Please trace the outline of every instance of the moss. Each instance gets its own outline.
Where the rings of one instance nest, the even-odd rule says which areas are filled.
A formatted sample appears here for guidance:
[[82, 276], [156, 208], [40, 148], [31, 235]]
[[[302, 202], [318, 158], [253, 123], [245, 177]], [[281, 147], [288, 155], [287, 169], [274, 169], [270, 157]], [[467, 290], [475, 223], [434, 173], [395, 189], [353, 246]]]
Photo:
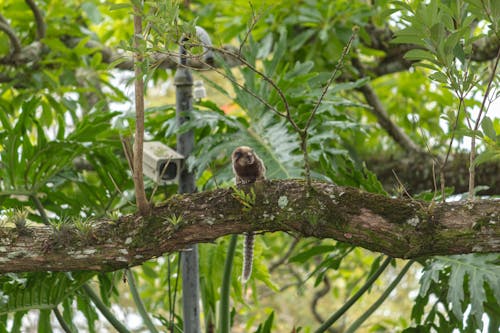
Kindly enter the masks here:
[[487, 227], [491, 227], [499, 223], [500, 223], [500, 219], [499, 217], [492, 214], [493, 215], [481, 217], [474, 221], [472, 228], [473, 230], [478, 231], [482, 230], [482, 229]]

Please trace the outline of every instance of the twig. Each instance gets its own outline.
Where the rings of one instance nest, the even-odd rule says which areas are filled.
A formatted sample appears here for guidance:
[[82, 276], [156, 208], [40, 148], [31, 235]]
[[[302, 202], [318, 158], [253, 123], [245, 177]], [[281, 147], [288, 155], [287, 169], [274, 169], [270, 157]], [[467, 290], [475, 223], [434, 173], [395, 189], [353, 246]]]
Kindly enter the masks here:
[[[268, 82], [271, 86], [276, 92], [280, 98], [283, 104], [285, 110], [285, 114], [279, 111], [274, 107], [271, 108], [273, 111], [282, 117], [286, 118], [292, 126], [298, 133], [301, 131], [300, 127], [296, 124], [291, 115], [290, 107], [285, 95], [281, 88], [277, 84], [274, 80], [259, 70], [240, 55], [230, 51], [219, 48], [212, 47], [207, 45], [206, 47], [219, 52], [223, 54], [231, 56], [238, 60], [242, 64], [261, 77], [264, 81]], [[222, 73], [227, 79], [229, 77]], [[269, 106], [269, 103], [265, 103], [266, 106]], [[210, 69], [215, 69], [212, 65]], [[248, 92], [250, 90], [246, 89], [244, 90]], [[238, 84], [238, 86], [243, 87], [242, 85]], [[258, 100], [262, 101], [261, 99]]]
[[[329, 292], [331, 288], [331, 284], [327, 276], [325, 274], [323, 278], [324, 286], [324, 287], [319, 290], [315, 293], [312, 301], [311, 302], [311, 311], [316, 320], [320, 323], [324, 323], [324, 319], [320, 314], [317, 309], [317, 307], [319, 300], [325, 296]], [[332, 327], [328, 327], [328, 329], [327, 329], [329, 333], [337, 333], [340, 331]]]
[[46, 225], [50, 225], [50, 222], [45, 210], [43, 206], [36, 193], [35, 193], [31, 195], [30, 196], [34, 203], [42, 219], [42, 222]]
[[290, 245], [287, 251], [284, 256], [283, 256], [279, 259], [270, 265], [269, 270], [270, 274], [271, 273], [277, 268], [285, 262], [290, 257], [293, 252], [293, 251], [299, 242], [301, 240], [298, 238], [294, 238], [293, 242]]
[[37, 27], [37, 38], [35, 39], [39, 40], [45, 37], [46, 31], [46, 26], [41, 12], [37, 5], [35, 4], [33, 0], [25, 0], [25, 1], [32, 11], [34, 15]]
[[310, 114], [307, 120], [306, 124], [303, 129], [296, 129], [299, 135], [301, 140], [301, 148], [304, 158], [304, 168], [306, 181], [308, 187], [311, 187], [311, 183], [310, 168], [309, 157], [307, 148], [308, 144], [308, 131], [312, 121], [328, 90], [331, 85], [335, 79], [339, 70], [343, 67], [344, 60], [350, 50], [352, 44], [359, 30], [359, 26], [354, 26], [352, 30], [351, 36], [347, 44], [344, 48], [335, 68], [325, 86], [318, 100]]
[[341, 70], [344, 65], [344, 60], [349, 52], [353, 42], [359, 30], [359, 26], [353, 26], [352, 33], [350, 38], [343, 50], [341, 55], [337, 63], [320, 96], [308, 119], [304, 129], [306, 132], [310, 125], [310, 124], [323, 100], [327, 93], [331, 85], [335, 79], [339, 70]]
[[133, 174], [134, 171], [133, 158], [133, 150], [129, 141], [128, 138], [124, 137], [121, 136], [120, 138], [125, 156], [128, 163], [129, 167]]
[[436, 172], [435, 168], [436, 162], [433, 158], [432, 169], [432, 176], [434, 192], [432, 200], [433, 202], [437, 193], [437, 187]]
[[460, 96], [462, 97], [459, 97], [459, 101], [458, 110], [454, 125], [452, 132], [452, 136], [443, 162], [440, 166], [440, 179], [442, 202], [444, 203], [446, 199], [445, 192], [445, 168], [447, 164], [451, 151], [453, 142], [455, 137], [456, 130], [457, 128], [461, 110], [465, 107], [464, 100], [464, 96]]
[[474, 186], [476, 171], [476, 166], [474, 165], [476, 158], [476, 132], [479, 128], [483, 114], [487, 112], [486, 107], [486, 101], [491, 90], [491, 85], [497, 71], [498, 63], [500, 59], [500, 48], [499, 48], [495, 59], [495, 63], [489, 77], [488, 81], [488, 85], [484, 94], [483, 100], [477, 116], [476, 122], [474, 125], [474, 129], [472, 132], [470, 152], [469, 169], [469, 200], [474, 200]]
[[[170, 162], [171, 162], [171, 159], [167, 159], [167, 160], [163, 168], [160, 173], [159, 178], [162, 179], [166, 172]], [[155, 185], [152, 191], [150, 197], [149, 202], [150, 206], [153, 202], [154, 194], [155, 196], [157, 189], [158, 191], [159, 183], [155, 183]]]
[[252, 13], [252, 20], [248, 29], [247, 30], [245, 35], [239, 47], [238, 53], [240, 54], [242, 53], [242, 49], [247, 40], [255, 26], [260, 19], [260, 13], [257, 17], [255, 14], [254, 8], [251, 2], [252, 1], [249, 1], [249, 5], [251, 9]]
[[[239, 87], [240, 88], [255, 98], [273, 112], [279, 116], [285, 118], [287, 118], [286, 114], [284, 114], [279, 111], [272, 105], [254, 92], [248, 88], [226, 74], [217, 68], [209, 65], [207, 64], [211, 70], [223, 76], [223, 77]], [[193, 68], [187, 65], [184, 67]]]
[[481, 106], [480, 110], [478, 115], [472, 132], [471, 141], [471, 146], [469, 172], [469, 193], [468, 197], [470, 201], [474, 199], [475, 177], [476, 140], [476, 134], [475, 134], [478, 129], [481, 122], [483, 113], [486, 113], [487, 111], [485, 107], [488, 96], [491, 90], [491, 86], [495, 76], [500, 58], [500, 49], [499, 47], [496, 57], [494, 65], [489, 78], [487, 87]]
[[142, 216], [150, 215], [150, 207], [147, 200], [144, 186], [143, 173], [143, 169], [142, 165], [143, 161], [144, 122], [144, 86], [142, 68], [141, 69], [143, 57], [140, 50], [140, 41], [142, 33], [142, 19], [140, 11], [141, 9], [134, 5], [134, 45], [135, 51], [134, 55], [135, 69], [135, 100], [136, 122], [134, 151], [133, 162], [133, 175], [137, 208]]
[[392, 172], [394, 176], [400, 187], [403, 191], [405, 195], [406, 194], [409, 199], [413, 199], [413, 198], [408, 192], [406, 188], [402, 182], [399, 178], [397, 174], [393, 168], [392, 171]]
[[8, 36], [12, 46], [14, 50], [13, 49], [12, 55], [16, 55], [20, 53], [22, 49], [21, 43], [14, 31], [6, 22], [0, 21], [0, 30], [4, 31]]

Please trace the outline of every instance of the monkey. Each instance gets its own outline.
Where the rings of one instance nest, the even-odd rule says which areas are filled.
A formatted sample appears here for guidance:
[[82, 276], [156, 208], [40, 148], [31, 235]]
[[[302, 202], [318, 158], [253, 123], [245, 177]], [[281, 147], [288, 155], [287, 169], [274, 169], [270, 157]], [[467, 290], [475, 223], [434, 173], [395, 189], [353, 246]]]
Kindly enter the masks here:
[[[252, 148], [245, 146], [240, 146], [235, 149], [232, 154], [232, 167], [235, 177], [235, 181], [236, 185], [250, 184], [255, 182], [265, 180], [266, 168], [261, 158], [254, 152]], [[253, 232], [247, 232], [245, 234], [243, 263], [242, 282], [245, 283], [250, 278], [253, 262], [253, 256], [254, 236]]]

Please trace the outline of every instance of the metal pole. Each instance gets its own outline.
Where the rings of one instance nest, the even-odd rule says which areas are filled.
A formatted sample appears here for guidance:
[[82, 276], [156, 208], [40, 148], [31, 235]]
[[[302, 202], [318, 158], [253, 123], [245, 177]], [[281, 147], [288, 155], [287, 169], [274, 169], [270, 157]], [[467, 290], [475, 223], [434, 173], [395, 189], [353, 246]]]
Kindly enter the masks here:
[[[184, 333], [200, 333], [199, 304], [200, 295], [199, 288], [198, 249], [196, 244], [181, 253], [183, 304]], [[181, 67], [177, 69], [174, 79], [174, 83], [176, 87], [176, 111], [177, 123], [180, 125], [186, 121], [188, 117], [188, 113], [192, 110], [192, 90], [193, 80], [189, 69]], [[190, 131], [177, 136], [177, 151], [187, 159], [193, 150], [194, 142], [194, 133]], [[179, 193], [193, 193], [195, 189], [194, 175], [187, 170], [187, 168], [183, 168], [179, 181]]]
[[[183, 298], [183, 309], [184, 333], [200, 333], [200, 314], [199, 303], [200, 297], [198, 255], [198, 248], [196, 244], [190, 247], [185, 251], [181, 252], [182, 282]], [[185, 36], [181, 42], [180, 51], [180, 65], [177, 69], [174, 78], [174, 84], [176, 88], [176, 112], [177, 124], [181, 125], [189, 119], [189, 114], [192, 109], [193, 91], [193, 79], [190, 70], [185, 66], [187, 62], [186, 57], [186, 51], [182, 43], [189, 39]], [[194, 134], [192, 130], [177, 136], [177, 151], [187, 159], [192, 152], [194, 145]], [[188, 172], [187, 168], [183, 168], [179, 180], [179, 193], [192, 193], [196, 190], [194, 174]], [[213, 63], [213, 53], [209, 48], [211, 45], [211, 41], [206, 31], [200, 27], [196, 27], [196, 33], [198, 38], [204, 47], [204, 60], [209, 63]]]

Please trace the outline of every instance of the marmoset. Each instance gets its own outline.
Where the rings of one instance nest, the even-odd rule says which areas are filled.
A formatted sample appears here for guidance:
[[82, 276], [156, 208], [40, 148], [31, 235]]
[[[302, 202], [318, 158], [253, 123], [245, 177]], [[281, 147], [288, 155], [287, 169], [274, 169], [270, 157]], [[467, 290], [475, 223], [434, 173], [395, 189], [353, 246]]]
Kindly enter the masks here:
[[[236, 185], [253, 183], [257, 181], [264, 180], [265, 178], [266, 169], [263, 162], [253, 150], [252, 148], [245, 146], [240, 146], [235, 149], [232, 154], [232, 166], [235, 177], [235, 181]], [[242, 282], [244, 283], [248, 280], [251, 274], [253, 258], [254, 235], [251, 231], [245, 234], [243, 263]]]

